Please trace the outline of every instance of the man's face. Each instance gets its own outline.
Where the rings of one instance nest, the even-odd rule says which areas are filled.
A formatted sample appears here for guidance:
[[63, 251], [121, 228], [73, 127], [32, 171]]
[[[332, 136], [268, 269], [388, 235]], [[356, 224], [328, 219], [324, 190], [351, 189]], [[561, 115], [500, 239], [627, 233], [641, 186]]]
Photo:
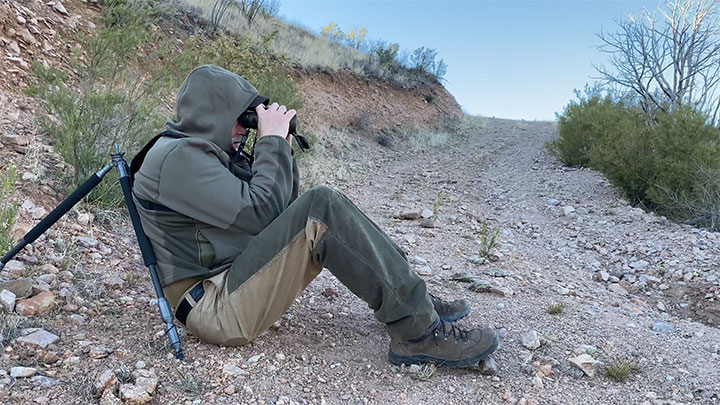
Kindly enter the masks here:
[[231, 136], [233, 149], [237, 149], [239, 147], [240, 143], [246, 132], [246, 128], [245, 128], [239, 123], [239, 119], [236, 119], [231, 131]]

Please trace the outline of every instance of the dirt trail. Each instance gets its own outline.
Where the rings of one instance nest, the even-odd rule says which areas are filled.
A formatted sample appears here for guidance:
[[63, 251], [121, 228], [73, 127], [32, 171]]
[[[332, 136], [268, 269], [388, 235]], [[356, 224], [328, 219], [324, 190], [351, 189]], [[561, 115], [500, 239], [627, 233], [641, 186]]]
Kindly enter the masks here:
[[[92, 395], [92, 380], [107, 369], [148, 369], [160, 379], [151, 403], [246, 403], [269, 404], [312, 403], [440, 403], [602, 404], [651, 403], [717, 403], [720, 392], [720, 330], [710, 325], [719, 297], [713, 289], [720, 256], [719, 235], [667, 222], [663, 218], [631, 208], [596, 172], [563, 168], [543, 147], [557, 133], [553, 123], [487, 119], [483, 130], [435, 148], [432, 152], [383, 149], [362, 144], [345, 156], [330, 184], [342, 190], [404, 247], [434, 293], [446, 298], [467, 297], [474, 312], [460, 323], [464, 326], [491, 324], [506, 336], [495, 357], [497, 376], [482, 376], [478, 371], [438, 369], [428, 381], [417, 381], [409, 371], [391, 365], [386, 357], [390, 338], [365, 304], [325, 271], [308, 288], [279, 322], [253, 344], [239, 348], [218, 348], [181, 333], [188, 361], [181, 364], [171, 358], [157, 313], [152, 287], [141, 265], [129, 229], [114, 229], [122, 237], [96, 230], [97, 246], [82, 253], [88, 256], [104, 249], [115, 264], [105, 268], [89, 264], [74, 270], [76, 288], [107, 276], [121, 275], [119, 290], [97, 285], [97, 295], [83, 313], [86, 319], [80, 323], [66, 304], [43, 326], [61, 338], [50, 349], [60, 360], [43, 366], [38, 353], [15, 344], [0, 360], [0, 369], [32, 364], [55, 383], [45, 388], [43, 380], [17, 379], [0, 388], [0, 399], [13, 403], [76, 403], [97, 402]], [[568, 363], [581, 350], [601, 362], [632, 357], [640, 369], [625, 383], [611, 381], [598, 366], [596, 376], [588, 377]], [[501, 230], [496, 262], [476, 265], [483, 220]], [[439, 228], [422, 228], [419, 221], [393, 219], [394, 212], [414, 208], [433, 208], [440, 192], [445, 197], [438, 207]], [[505, 295], [469, 291], [467, 284], [449, 280], [454, 273], [466, 273], [494, 283]], [[522, 335], [535, 330], [542, 345], [532, 351], [523, 346]], [[696, 279], [704, 283], [708, 296], [678, 293], [694, 289]], [[548, 314], [549, 304], [563, 304], [563, 313]], [[596, 279], [607, 271], [608, 281]]]
[[[684, 315], [672, 299], [681, 285], [670, 281], [669, 267], [682, 274], [685, 267], [706, 275], [718, 271], [718, 235], [670, 223], [657, 216], [627, 206], [620, 197], [595, 171], [566, 169], [544, 150], [544, 144], [557, 134], [553, 123], [490, 120], [484, 132], [436, 149], [434, 154], [391, 153], [342, 188], [413, 255], [423, 257], [433, 270], [433, 277], [427, 277], [431, 289], [447, 297], [467, 296], [475, 310], [464, 325], [487, 323], [508, 330], [503, 346], [494, 357], [498, 362], [500, 381], [492, 381], [475, 373], [441, 370], [428, 382], [415, 382], [406, 375], [397, 376], [384, 361], [387, 340], [373, 336], [372, 345], [355, 345], [351, 351], [361, 350], [373, 370], [388, 374], [388, 382], [371, 384], [380, 394], [371, 396], [380, 403], [406, 398], [409, 404], [431, 399], [439, 403], [504, 402], [503, 397], [534, 399], [542, 403], [634, 403], [655, 399], [683, 401], [717, 402], [720, 391], [720, 333], [717, 329], [673, 315]], [[599, 370], [594, 378], [582, 377], [568, 362], [582, 344], [596, 347], [588, 351], [599, 361], [633, 358], [641, 370], [627, 383], [612, 382]], [[499, 261], [486, 265], [473, 265], [465, 257], [477, 255], [482, 220], [501, 227]], [[417, 222], [392, 219], [392, 212], [400, 208], [433, 207], [439, 191], [447, 197], [438, 210], [442, 228], [424, 230]], [[459, 271], [478, 275], [512, 291], [512, 296], [472, 293], [464, 284], [446, 280]], [[363, 311], [349, 317], [354, 326], [345, 325], [344, 318], [333, 318], [332, 323], [343, 330], [369, 329], [374, 336], [381, 331]], [[543, 346], [532, 353], [521, 345], [521, 336], [532, 329], [540, 335]], [[552, 365], [553, 374], [534, 386], [531, 381], [539, 366]], [[620, 284], [595, 281], [598, 269], [625, 278]], [[489, 267], [511, 271], [511, 277], [497, 279], [483, 274]], [[657, 322], [664, 320], [675, 329], [671, 334], [652, 331]], [[553, 303], [565, 305], [561, 315], [549, 315], [546, 308]], [[655, 303], [662, 302], [670, 314], [659, 311]], [[319, 311], [333, 313], [335, 303]], [[564, 215], [565, 206], [572, 206], [575, 211]], [[344, 353], [345, 349], [330, 348], [331, 352]], [[620, 285], [636, 293], [629, 296]], [[342, 298], [351, 294], [340, 288]], [[323, 357], [333, 356], [326, 349]]]

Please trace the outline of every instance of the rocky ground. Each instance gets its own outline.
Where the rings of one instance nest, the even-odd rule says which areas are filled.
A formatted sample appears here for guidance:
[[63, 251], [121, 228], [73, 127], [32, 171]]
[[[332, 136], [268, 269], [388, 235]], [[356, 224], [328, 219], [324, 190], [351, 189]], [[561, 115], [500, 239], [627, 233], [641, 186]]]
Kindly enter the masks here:
[[[341, 158], [345, 162], [324, 179], [343, 191], [400, 243], [433, 292], [445, 298], [466, 297], [475, 309], [461, 326], [492, 325], [504, 336], [503, 344], [483, 371], [395, 367], [387, 361], [389, 338], [365, 304], [324, 271], [281, 320], [250, 346], [220, 349], [182, 333], [187, 362], [172, 359], [157, 311], [152, 286], [141, 264], [130, 228], [111, 214], [75, 211], [0, 272], [0, 281], [16, 280], [0, 297], [7, 311], [14, 305], [15, 313], [3, 313], [0, 334], [4, 350], [0, 359], [0, 401], [4, 403], [246, 403], [269, 404], [334, 403], [506, 403], [529, 404], [720, 403], [720, 369], [719, 292], [720, 235], [673, 223], [630, 206], [594, 171], [563, 168], [542, 146], [557, 133], [553, 123], [487, 119], [468, 136], [455, 138], [441, 146], [388, 149], [359, 142]], [[48, 202], [27, 200], [21, 209], [21, 228], [53, 207]], [[624, 383], [611, 379], [623, 364], [633, 371]], [[497, 230], [496, 245], [488, 242]], [[316, 163], [305, 165], [310, 173]]]

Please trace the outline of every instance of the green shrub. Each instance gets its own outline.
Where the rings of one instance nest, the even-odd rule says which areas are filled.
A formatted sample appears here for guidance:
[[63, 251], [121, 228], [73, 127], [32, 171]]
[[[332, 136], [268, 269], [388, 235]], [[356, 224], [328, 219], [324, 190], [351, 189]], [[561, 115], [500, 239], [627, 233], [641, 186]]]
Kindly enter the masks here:
[[487, 221], [483, 221], [480, 231], [480, 247], [478, 251], [478, 256], [485, 258], [490, 258], [492, 251], [499, 245], [498, 240], [501, 229], [500, 227], [489, 226]]
[[559, 138], [550, 146], [565, 164], [571, 166], [581, 166], [590, 164], [590, 152], [597, 142], [606, 138], [611, 138], [616, 134], [621, 133], [634, 126], [633, 114], [621, 103], [614, 102], [611, 98], [595, 96], [589, 99], [571, 103], [566, 107], [564, 113], [558, 117], [559, 125]]
[[654, 132], [653, 146], [656, 180], [648, 187], [648, 198], [659, 210], [663, 214], [676, 219], [697, 224], [704, 224], [713, 229], [720, 229], [718, 218], [720, 214], [720, 150], [720, 131], [707, 123], [707, 117], [689, 107], [683, 107], [668, 114], [658, 115], [658, 122]]
[[437, 49], [421, 47], [415, 49], [410, 56], [410, 68], [414, 70], [419, 74], [427, 73], [432, 75], [439, 79], [443, 78], [447, 71], [447, 65], [442, 58], [436, 61], [437, 53]]
[[399, 44], [395, 43], [384, 45], [386, 44], [379, 44], [374, 51], [380, 65], [389, 69], [397, 70], [398, 66], [397, 58], [399, 49]]
[[18, 205], [9, 199], [15, 191], [16, 175], [16, 166], [8, 166], [6, 172], [0, 182], [0, 255], [3, 255], [13, 247], [14, 241], [10, 232], [12, 227], [16, 220], [17, 216]]
[[706, 116], [690, 107], [677, 108], [670, 112], [656, 111], [646, 112], [637, 107], [613, 100], [609, 97], [593, 97], [567, 106], [563, 114], [559, 116], [559, 138], [549, 146], [565, 164], [588, 166], [603, 172], [614, 185], [620, 188], [633, 203], [641, 204], [673, 219], [717, 229], [720, 224], [720, 179], [720, 131], [709, 124]]
[[[131, 156], [161, 128], [163, 120], [159, 110], [164, 104], [163, 96], [168, 88], [176, 87], [192, 59], [167, 45], [158, 45], [157, 36], [150, 29], [150, 23], [158, 16], [159, 10], [148, 3], [128, 0], [113, 0], [102, 3], [101, 28], [96, 35], [79, 35], [80, 49], [76, 50], [75, 70], [79, 73], [72, 79], [57, 69], [44, 67], [40, 62], [33, 63], [37, 79], [29, 94], [42, 97], [48, 116], [40, 123], [52, 140], [56, 150], [72, 170], [60, 176], [70, 192], [108, 162], [116, 144]], [[107, 177], [88, 197], [88, 201], [103, 207], [117, 206], [123, 199], [120, 188], [116, 183], [117, 175], [112, 171]], [[146, 52], [138, 52], [142, 46], [147, 47]]]

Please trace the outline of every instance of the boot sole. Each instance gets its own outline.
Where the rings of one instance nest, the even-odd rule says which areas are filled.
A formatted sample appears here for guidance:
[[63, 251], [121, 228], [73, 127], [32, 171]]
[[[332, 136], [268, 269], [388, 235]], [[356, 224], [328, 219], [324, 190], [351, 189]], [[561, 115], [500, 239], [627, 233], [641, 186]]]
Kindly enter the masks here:
[[481, 361], [486, 359], [499, 347], [501, 340], [499, 336], [496, 336], [495, 340], [491, 346], [485, 351], [475, 356], [466, 359], [456, 360], [449, 360], [424, 354], [410, 355], [397, 355], [390, 350], [389, 355], [390, 362], [396, 365], [406, 364], [407, 365], [416, 364], [433, 363], [439, 366], [446, 366], [450, 368], [465, 368], [469, 366], [476, 365]]
[[467, 306], [463, 311], [454, 313], [453, 314], [442, 316], [441, 314], [439, 317], [442, 321], [449, 322], [454, 322], [459, 320], [465, 317], [471, 313], [471, 307]]

